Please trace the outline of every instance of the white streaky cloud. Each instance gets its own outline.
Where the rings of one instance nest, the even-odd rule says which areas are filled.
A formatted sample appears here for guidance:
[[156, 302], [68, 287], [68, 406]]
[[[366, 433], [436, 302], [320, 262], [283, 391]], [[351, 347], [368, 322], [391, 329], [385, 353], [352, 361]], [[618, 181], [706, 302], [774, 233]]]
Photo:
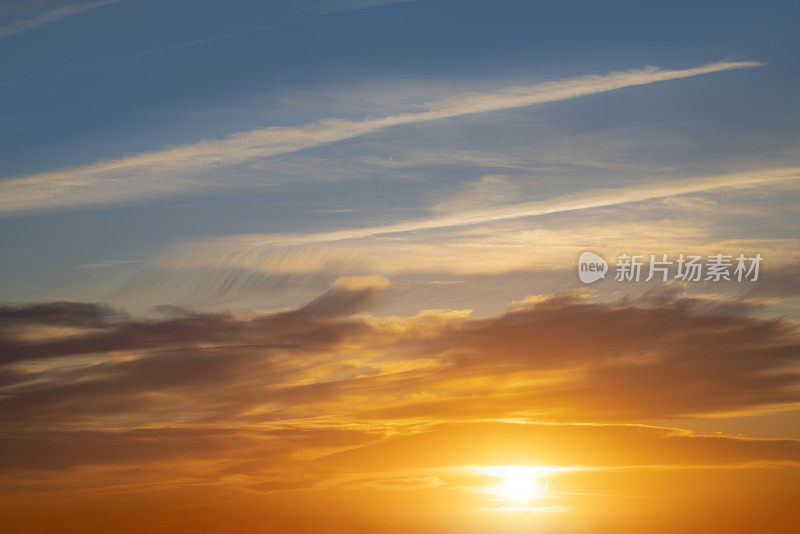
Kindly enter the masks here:
[[621, 188], [596, 189], [540, 201], [524, 202], [472, 210], [468, 212], [448, 214], [378, 226], [305, 234], [245, 234], [206, 239], [185, 246], [198, 245], [203, 248], [231, 249], [238, 252], [265, 246], [297, 246], [360, 239], [374, 236], [475, 225], [507, 220], [605, 207], [728, 188], [744, 189], [757, 187], [772, 183], [797, 180], [800, 176], [800, 167], [785, 167], [762, 170], [651, 183]]
[[[800, 167], [687, 180], [672, 184], [661, 183], [588, 193], [581, 198], [571, 195], [540, 202], [498, 207], [481, 221], [441, 217], [351, 231], [298, 234], [239, 235], [183, 242], [163, 249], [117, 290], [112, 297], [141, 308], [165, 301], [191, 306], [243, 305], [261, 307], [268, 303], [279, 308], [312, 297], [316, 289], [324, 289], [336, 276], [379, 274], [411, 283], [400, 290], [407, 297], [429, 298], [425, 293], [416, 293], [419, 281], [456, 280], [476, 276], [500, 276], [510, 273], [540, 273], [546, 278], [573, 266], [581, 253], [590, 250], [609, 260], [622, 252], [637, 254], [664, 253], [674, 258], [683, 253], [706, 255], [721, 253], [767, 256], [771, 268], [796, 261], [797, 240], [783, 235], [768, 239], [754, 237], [747, 229], [753, 224], [775, 225], [785, 218], [766, 198], [800, 190]], [[680, 199], [716, 198], [721, 203], [713, 210], [698, 208], [697, 203], [679, 204]], [[523, 217], [564, 212], [573, 214], [537, 224]], [[755, 201], [750, 210], [740, 211], [743, 196]], [[731, 226], [733, 216], [720, 221], [720, 214], [734, 212], [741, 220]], [[630, 203], [647, 202], [645, 214]], [[495, 302], [505, 307], [507, 300]]]
[[12, 23], [0, 26], [0, 37], [4, 37], [23, 33], [79, 14], [89, 10], [120, 2], [121, 0], [99, 0], [101, 1], [90, 2], [68, 5], [50, 10], [33, 17]]
[[519, 196], [518, 187], [512, 182], [512, 177], [504, 175], [484, 175], [479, 180], [466, 183], [462, 185], [458, 193], [438, 202], [433, 206], [433, 210], [439, 212], [456, 212], [471, 211], [483, 207], [505, 203], [515, 199]]
[[374, 133], [395, 126], [445, 119], [470, 114], [502, 110], [602, 93], [628, 87], [707, 74], [715, 72], [761, 66], [757, 61], [723, 61], [686, 69], [664, 70], [654, 67], [578, 77], [486, 92], [466, 93], [426, 105], [419, 111], [359, 120], [330, 119], [296, 127], [273, 127], [237, 133], [225, 139], [205, 141], [57, 171], [10, 178], [0, 181], [0, 214], [72, 208], [79, 206], [114, 204], [230, 186], [209, 171]]

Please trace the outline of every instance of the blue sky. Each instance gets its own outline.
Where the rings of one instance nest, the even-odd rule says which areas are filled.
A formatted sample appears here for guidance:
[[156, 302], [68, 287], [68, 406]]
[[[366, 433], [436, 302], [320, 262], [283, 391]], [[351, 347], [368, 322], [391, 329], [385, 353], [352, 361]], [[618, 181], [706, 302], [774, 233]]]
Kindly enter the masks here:
[[[580, 192], [797, 165], [800, 118], [794, 99], [798, 91], [798, 6], [791, 2], [701, 2], [671, 3], [371, 1], [311, 2], [158, 2], [123, 0], [116, 2], [10, 2], [0, 8], [0, 46], [4, 67], [0, 80], [0, 169], [7, 201], [0, 224], [1, 294], [9, 301], [56, 298], [130, 299], [118, 291], [185, 242], [244, 234], [316, 233], [324, 230], [369, 227], [428, 217], [440, 205], [471, 192], [497, 203], [545, 200]], [[332, 119], [361, 120], [416, 112], [428, 104], [472, 92], [492, 93], [506, 89], [640, 68], [687, 69], [719, 61], [752, 61], [761, 66], [733, 69], [543, 103], [398, 125], [297, 150], [204, 169], [198, 179], [156, 169], [118, 178], [96, 199], [80, 188], [67, 191], [48, 182], [38, 191], [13, 189], [8, 181], [209, 141], [270, 127], [302, 126]], [[774, 220], [730, 218], [725, 226], [712, 224], [745, 200], [729, 198], [724, 212], [708, 219], [702, 232], [715, 242], [756, 232], [755, 238], [793, 237], [794, 189], [784, 192], [750, 192], [747, 203], [767, 205]], [[518, 223], [529, 229], [558, 221], [557, 215]], [[569, 225], [598, 215], [591, 212], [570, 215]], [[364, 266], [350, 266], [329, 274], [364, 273]], [[527, 287], [503, 296], [523, 297]], [[675, 215], [689, 225], [692, 214]], [[516, 272], [523, 264], [500, 269]]]

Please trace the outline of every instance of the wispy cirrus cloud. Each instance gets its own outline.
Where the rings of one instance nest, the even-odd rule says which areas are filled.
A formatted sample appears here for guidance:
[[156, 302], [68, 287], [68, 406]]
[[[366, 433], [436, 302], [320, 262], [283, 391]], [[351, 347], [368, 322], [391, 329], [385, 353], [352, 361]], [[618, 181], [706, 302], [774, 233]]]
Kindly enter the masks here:
[[[248, 302], [248, 306], [261, 306], [264, 301], [295, 302], [312, 297], [304, 291], [319, 288], [337, 276], [376, 273], [402, 277], [413, 286], [415, 277], [431, 279], [470, 276], [502, 276], [512, 273], [570, 272], [563, 284], [573, 280], [571, 268], [581, 251], [594, 250], [608, 258], [624, 252], [681, 254], [690, 250], [698, 254], [729, 253], [768, 254], [771, 270], [795, 264], [796, 240], [788, 236], [754, 237], [747, 231], [748, 225], [768, 224], [777, 228], [789, 213], [763, 204], [765, 198], [794, 195], [800, 185], [800, 169], [791, 167], [671, 180], [616, 188], [599, 188], [538, 201], [514, 202], [441, 213], [442, 202], [433, 206], [431, 216], [387, 224], [321, 232], [245, 234], [184, 240], [160, 250], [113, 294], [134, 305], [151, 304], [162, 299], [199, 306]], [[483, 199], [508, 200], [505, 180], [476, 181]], [[750, 204], [749, 213], [731, 204], [732, 199], [745, 197]], [[463, 187], [452, 198], [461, 204], [465, 199]], [[486, 189], [499, 184], [502, 194], [494, 195]], [[468, 187], [467, 201], [475, 193]], [[721, 221], [720, 211], [729, 214]], [[714, 210], [703, 209], [710, 202]]]
[[36, 16], [30, 18], [0, 26], [0, 37], [4, 37], [24, 33], [46, 25], [54, 23], [90, 10], [120, 2], [121, 0], [100, 0], [93, 2], [88, 2], [68, 5], [49, 10]]
[[630, 87], [730, 70], [756, 67], [762, 64], [755, 61], [723, 61], [686, 69], [665, 70], [654, 67], [570, 78], [531, 85], [511, 87], [494, 91], [466, 93], [428, 104], [418, 111], [358, 120], [329, 119], [297, 127], [273, 127], [236, 133], [226, 139], [206, 141], [163, 149], [158, 151], [56, 171], [6, 179], [0, 183], [0, 214], [71, 208], [81, 206], [113, 204], [171, 195], [200, 192], [207, 189], [234, 185], [219, 180], [217, 175], [209, 176], [209, 171], [374, 133], [392, 127], [565, 100]]
[[463, 226], [619, 205], [657, 199], [728, 188], [757, 188], [773, 182], [796, 180], [800, 175], [800, 167], [786, 167], [750, 172], [676, 180], [638, 185], [621, 188], [596, 189], [540, 201], [525, 202], [501, 205], [391, 224], [354, 229], [307, 234], [275, 234], [231, 236], [211, 239], [201, 242], [213, 245], [231, 245], [236, 247], [274, 245], [299, 245], [340, 241], [383, 235]]

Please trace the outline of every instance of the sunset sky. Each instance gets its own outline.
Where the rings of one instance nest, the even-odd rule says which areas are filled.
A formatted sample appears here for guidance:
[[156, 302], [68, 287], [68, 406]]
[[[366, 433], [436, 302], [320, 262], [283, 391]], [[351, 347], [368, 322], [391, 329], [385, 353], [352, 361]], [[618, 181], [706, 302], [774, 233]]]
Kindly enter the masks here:
[[[4, 0], [0, 10], [0, 531], [19, 533], [567, 533], [800, 532], [800, 5], [791, 1], [671, 2], [300, 0]], [[608, 263], [605, 277], [588, 284], [578, 276], [583, 251]], [[705, 269], [697, 280], [678, 277], [679, 258], [696, 257]], [[643, 258], [641, 280], [618, 277], [629, 255]], [[730, 257], [730, 280], [710, 277], [712, 257]], [[760, 268], [739, 280], [734, 271], [739, 256]], [[651, 257], [672, 262], [663, 277], [651, 274]]]

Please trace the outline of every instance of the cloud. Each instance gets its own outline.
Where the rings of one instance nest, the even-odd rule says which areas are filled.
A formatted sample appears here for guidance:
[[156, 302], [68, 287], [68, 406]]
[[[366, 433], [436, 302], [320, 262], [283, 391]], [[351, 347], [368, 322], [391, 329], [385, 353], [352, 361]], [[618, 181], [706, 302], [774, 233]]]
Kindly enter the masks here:
[[[301, 308], [277, 313], [246, 315], [185, 313], [153, 319], [91, 320], [100, 327], [43, 339], [9, 330], [2, 335], [0, 417], [6, 429], [82, 421], [88, 418], [157, 418], [160, 404], [169, 397], [170, 413], [187, 422], [221, 422], [247, 424], [324, 417], [382, 425], [390, 422], [513, 418], [586, 419], [612, 421], [703, 415], [784, 408], [800, 403], [797, 328], [793, 323], [749, 317], [751, 306], [668, 298], [603, 304], [567, 297], [534, 299], [494, 318], [472, 318], [466, 313], [428, 311], [415, 316], [378, 318], [363, 315], [387, 283], [379, 278], [336, 282], [328, 292]], [[34, 310], [17, 317], [32, 317], [32, 327], [41, 322]]]
[[27, 32], [46, 25], [51, 24], [87, 11], [119, 2], [123, 0], [99, 0], [101, 1], [90, 2], [68, 5], [53, 9], [31, 18], [0, 26], [0, 38]]
[[[552, 270], [567, 272], [583, 250], [593, 250], [610, 258], [622, 253], [666, 253], [673, 257], [681, 253], [758, 253], [770, 257], [765, 268], [772, 270], [793, 260], [796, 243], [790, 239], [750, 239], [752, 225], [781, 224], [781, 213], [771, 206], [762, 206], [758, 197], [766, 192], [783, 196], [782, 185], [797, 187], [800, 168], [776, 168], [750, 172], [706, 176], [608, 189], [600, 188], [544, 200], [491, 205], [388, 224], [351, 229], [299, 234], [244, 234], [183, 241], [163, 249], [121, 286], [114, 296], [140, 305], [158, 299], [201, 305], [232, 303], [257, 306], [254, 298], [290, 303], [325, 285], [336, 276], [379, 272], [392, 276], [428, 275], [435, 278], [453, 275], [498, 275], [517, 271], [531, 273]], [[739, 209], [741, 202], [719, 205], [716, 211], [698, 210], [695, 203], [680, 206], [675, 199], [700, 192], [720, 199], [731, 193], [747, 193], [751, 212], [746, 214]], [[719, 211], [723, 210], [729, 218], [721, 221]], [[642, 220], [643, 209], [649, 219]]]
[[[249, 340], [255, 342], [278, 338], [282, 340], [281, 345], [290, 346], [295, 335], [311, 344], [313, 338], [312, 333], [322, 323], [324, 327], [318, 332], [317, 342], [331, 342], [337, 337], [336, 329], [329, 327], [326, 322], [351, 315], [375, 302], [378, 292], [389, 283], [383, 277], [348, 277], [337, 280], [327, 292], [297, 310], [243, 319], [230, 313], [196, 314], [174, 310], [179, 315], [162, 319], [119, 321], [119, 311], [89, 303], [53, 302], [21, 307], [0, 308], [0, 316], [8, 319], [8, 325], [21, 322], [65, 326], [91, 326], [100, 329], [61, 338], [52, 338], [31, 342], [28, 337], [20, 338], [14, 328], [0, 329], [0, 364], [24, 360], [50, 358], [92, 353], [103, 353], [130, 350], [160, 350], [183, 346], [194, 347], [217, 344], [225, 344]], [[344, 322], [340, 326], [345, 330], [354, 325]], [[281, 331], [279, 336], [274, 336], [273, 329]]]
[[374, 133], [395, 126], [445, 119], [469, 114], [490, 112], [570, 99], [635, 86], [735, 69], [752, 68], [762, 64], [752, 61], [724, 61], [686, 69], [666, 70], [651, 68], [577, 77], [525, 86], [512, 87], [491, 92], [466, 93], [426, 105], [419, 111], [359, 120], [330, 119], [298, 127], [274, 127], [237, 133], [223, 140], [204, 141], [192, 144], [166, 148], [158, 151], [56, 171], [6, 179], [0, 182], [0, 214], [112, 204], [171, 195], [201, 192], [210, 188], [227, 187], [211, 171], [252, 162], [261, 159]]
[[[683, 498], [713, 495], [756, 483], [765, 492], [794, 487], [800, 459], [798, 440], [702, 434], [640, 422], [679, 415], [712, 417], [738, 411], [777, 410], [800, 403], [798, 325], [751, 316], [752, 307], [737, 303], [716, 304], [668, 298], [602, 304], [570, 296], [531, 299], [496, 317], [473, 317], [466, 311], [427, 310], [414, 316], [379, 318], [365, 313], [390, 286], [382, 277], [350, 277], [339, 280], [309, 305], [276, 313], [200, 313], [170, 308], [145, 319], [99, 305], [76, 302], [22, 305], [3, 309], [0, 352], [0, 488], [18, 504], [3, 515], [16, 518], [25, 504], [39, 510], [65, 500], [92, 513], [94, 505], [156, 496], [161, 506], [151, 513], [175, 515], [181, 505], [254, 499], [257, 509], [296, 507], [301, 517], [316, 502], [315, 518], [327, 513], [319, 503], [373, 500], [385, 511], [406, 499], [467, 504], [474, 509], [489, 506], [485, 493], [471, 490], [494, 482], [485, 466], [538, 465], [551, 484], [541, 505], [595, 510], [606, 494], [669, 497], [673, 485]], [[37, 331], [58, 328], [61, 337], [37, 337]], [[291, 514], [280, 521], [297, 526]]]
[[318, 459], [319, 463], [332, 463], [351, 471], [387, 471], [405, 469], [434, 468], [443, 466], [496, 465], [542, 465], [596, 467], [708, 466], [756, 462], [800, 462], [800, 442], [793, 439], [752, 439], [723, 436], [695, 435], [675, 429], [632, 425], [592, 425], [514, 424], [494, 422], [450, 423], [435, 425], [423, 432], [375, 440], [368, 444]]
[[[613, 206], [727, 188], [757, 188], [773, 182], [795, 181], [800, 175], [800, 167], [765, 169], [756, 171], [643, 184], [620, 188], [595, 189], [541, 201], [524, 202], [471, 210], [465, 213], [449, 214], [379, 226], [308, 234], [244, 234], [209, 239], [198, 242], [200, 246], [212, 246], [241, 248], [271, 245], [301, 245], [359, 239], [375, 236], [467, 226], [515, 219]], [[184, 247], [181, 251], [190, 252], [189, 247]]]
[[73, 302], [51, 302], [26, 305], [10, 305], [0, 306], [0, 318], [5, 329], [17, 324], [53, 325], [68, 327], [99, 327], [106, 326], [125, 316], [120, 314], [108, 306], [93, 303]]
[[464, 184], [456, 194], [437, 203], [433, 207], [434, 211], [445, 212], [458, 212], [466, 210], [470, 211], [492, 205], [500, 204], [515, 200], [518, 196], [518, 187], [512, 182], [512, 177], [503, 175], [485, 175], [478, 180]]
[[[277, 466], [291, 462], [290, 453], [303, 448], [320, 449], [360, 445], [379, 438], [379, 434], [368, 432], [334, 428], [324, 429], [299, 429], [283, 428], [261, 431], [238, 429], [187, 427], [185, 428], [139, 429], [122, 431], [46, 431], [23, 433], [0, 441], [0, 472], [11, 470], [51, 471], [91, 465], [137, 465], [190, 458], [197, 460], [213, 460], [225, 456], [237, 457], [239, 462], [269, 456], [269, 461], [261, 461], [261, 467], [268, 463]], [[57, 456], [48, 453], [54, 450], [61, 451]]]
[[[136, 465], [185, 459], [206, 461], [233, 456], [248, 469], [285, 466], [326, 475], [336, 474], [422, 472], [445, 474], [450, 470], [477, 465], [538, 465], [571, 466], [576, 471], [606, 468], [701, 467], [785, 462], [800, 463], [800, 442], [793, 439], [758, 439], [728, 436], [699, 435], [671, 428], [636, 425], [549, 424], [496, 422], [437, 423], [424, 429], [391, 434], [378, 430], [361, 430], [327, 427], [308, 429], [284, 427], [265, 430], [197, 427], [100, 431], [94, 430], [24, 432], [0, 441], [0, 470], [52, 471], [91, 465]], [[304, 448], [321, 451], [318, 457], [299, 462], [291, 456]], [[282, 489], [282, 485], [264, 482], [259, 490]], [[52, 450], [62, 451], [59, 455], [47, 454]]]

